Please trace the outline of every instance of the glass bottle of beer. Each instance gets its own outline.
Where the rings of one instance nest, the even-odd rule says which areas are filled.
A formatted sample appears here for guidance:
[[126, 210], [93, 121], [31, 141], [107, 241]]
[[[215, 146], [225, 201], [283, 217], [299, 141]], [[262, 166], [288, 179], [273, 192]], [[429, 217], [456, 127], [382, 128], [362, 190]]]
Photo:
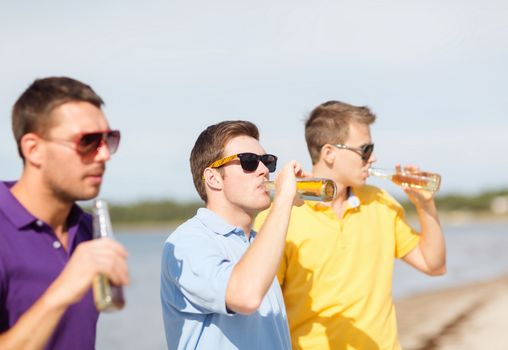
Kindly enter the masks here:
[[402, 170], [398, 171], [394, 169], [392, 170], [376, 168], [369, 168], [369, 176], [374, 176], [391, 180], [395, 184], [401, 186], [406, 185], [412, 188], [432, 192], [436, 192], [440, 189], [441, 177], [439, 174], [422, 171], [414, 171]]
[[[102, 311], [113, 311], [122, 309], [125, 305], [125, 301], [122, 287], [114, 285], [105, 275], [101, 274], [95, 276], [93, 282], [93, 291], [94, 299], [97, 310]], [[105, 237], [114, 239], [108, 208], [107, 202], [99, 199], [93, 203], [93, 227], [94, 239], [99, 239]]]
[[[306, 200], [317, 201], [332, 201], [336, 194], [336, 186], [334, 182], [330, 179], [318, 178], [298, 178], [296, 183], [297, 191], [300, 195], [302, 199]], [[275, 191], [275, 181], [265, 181], [265, 189], [273, 195]]]

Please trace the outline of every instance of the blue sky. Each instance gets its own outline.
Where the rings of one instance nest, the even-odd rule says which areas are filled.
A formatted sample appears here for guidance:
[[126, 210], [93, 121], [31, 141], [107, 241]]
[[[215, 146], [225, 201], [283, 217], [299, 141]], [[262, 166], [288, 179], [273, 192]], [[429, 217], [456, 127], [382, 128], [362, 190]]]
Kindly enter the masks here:
[[[192, 184], [188, 161], [190, 151], [198, 135], [206, 126], [226, 119], [246, 119], [255, 122], [261, 130], [261, 142], [267, 151], [278, 155], [282, 163], [295, 158], [311, 169], [303, 137], [303, 119], [317, 104], [332, 99], [370, 107], [379, 116], [372, 129], [379, 166], [390, 167], [397, 162], [418, 164], [425, 169], [442, 173], [442, 193], [471, 193], [508, 186], [508, 97], [508, 3], [500, 0], [472, 1], [419, 1], [409, 0], [379, 1], [225, 1], [88, 1], [84, 2], [50, 1], [3, 2], [0, 6], [0, 145], [0, 179], [14, 179], [20, 176], [21, 166], [10, 129], [10, 110], [17, 97], [36, 78], [57, 75], [71, 76], [91, 85], [106, 102], [105, 111], [112, 127], [121, 129], [123, 138], [119, 151], [108, 165], [108, 172], [101, 196], [116, 201], [170, 198], [189, 200], [198, 199]], [[397, 194], [402, 193], [390, 184], [376, 182]]]

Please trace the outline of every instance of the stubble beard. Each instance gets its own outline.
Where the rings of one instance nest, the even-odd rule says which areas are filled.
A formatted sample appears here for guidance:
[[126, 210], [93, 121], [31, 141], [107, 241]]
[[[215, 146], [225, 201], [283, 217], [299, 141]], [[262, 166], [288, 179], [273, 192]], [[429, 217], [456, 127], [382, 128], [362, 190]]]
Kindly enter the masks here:
[[[98, 196], [100, 189], [100, 184], [96, 189], [96, 190], [89, 194], [70, 190], [56, 184], [52, 184], [51, 189], [54, 197], [63, 203], [69, 204], [73, 204], [77, 201], [84, 201], [92, 199]], [[86, 186], [81, 186], [84, 187]]]

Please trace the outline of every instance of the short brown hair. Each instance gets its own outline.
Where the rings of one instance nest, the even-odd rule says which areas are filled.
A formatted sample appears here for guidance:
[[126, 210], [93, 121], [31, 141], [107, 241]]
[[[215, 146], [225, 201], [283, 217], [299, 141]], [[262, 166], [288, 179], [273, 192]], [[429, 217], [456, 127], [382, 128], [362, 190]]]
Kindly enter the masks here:
[[57, 107], [65, 103], [73, 101], [79, 101], [88, 102], [99, 108], [104, 104], [103, 100], [93, 91], [91, 87], [79, 81], [66, 77], [50, 77], [36, 80], [23, 92], [14, 105], [12, 112], [12, 127], [14, 135], [18, 148], [19, 155], [24, 159], [21, 149], [20, 141], [25, 134], [33, 132], [44, 136], [52, 125], [52, 121], [50, 117], [51, 112]]
[[334, 144], [343, 143], [347, 140], [349, 132], [349, 126], [351, 122], [367, 125], [374, 123], [376, 116], [365, 106], [360, 107], [337, 101], [328, 101], [316, 107], [310, 114], [305, 123], [305, 136], [312, 163], [316, 164], [319, 160], [322, 146], [326, 144]]
[[257, 127], [252, 122], [237, 120], [235, 121], [225, 121], [209, 126], [199, 135], [191, 152], [190, 159], [191, 172], [193, 177], [194, 184], [198, 193], [205, 203], [208, 200], [203, 179], [204, 170], [215, 161], [224, 157], [224, 149], [227, 143], [232, 139], [239, 136], [249, 136], [259, 140], [259, 132]]

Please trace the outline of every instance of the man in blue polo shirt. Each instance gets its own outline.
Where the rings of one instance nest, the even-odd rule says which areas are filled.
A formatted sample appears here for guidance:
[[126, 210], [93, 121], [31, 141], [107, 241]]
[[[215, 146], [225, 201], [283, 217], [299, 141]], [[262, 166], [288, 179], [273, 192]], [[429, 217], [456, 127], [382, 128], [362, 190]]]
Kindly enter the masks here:
[[14, 106], [12, 116], [13, 131], [23, 163], [22, 174], [18, 182], [0, 182], [0, 349], [94, 349], [98, 313], [95, 308], [91, 291], [92, 279], [99, 273], [105, 274], [116, 284], [126, 284], [129, 280], [126, 262], [126, 252], [120, 244], [107, 239], [89, 241], [92, 237], [91, 218], [76, 205], [74, 201], [91, 199], [97, 196], [105, 171], [105, 164], [119, 144], [120, 136], [119, 131], [111, 130], [101, 109], [102, 99], [88, 86], [76, 80], [61, 77], [36, 80], [20, 97]]
[[296, 194], [295, 175], [301, 176], [305, 175], [296, 161], [286, 164], [276, 179], [276, 192], [270, 214], [258, 233], [252, 231], [253, 220], [257, 213], [270, 206], [270, 196], [266, 191], [264, 183], [269, 173], [275, 171], [277, 157], [266, 153], [259, 143], [259, 134], [256, 125], [246, 121], [227, 121], [210, 126], [200, 134], [191, 153], [190, 161], [194, 184], [206, 207], [199, 209], [195, 216], [180, 226], [169, 237], [164, 246], [162, 259], [161, 298], [168, 349], [290, 349], [291, 345], [285, 309], [280, 288], [275, 276], [283, 250], [289, 216]]

